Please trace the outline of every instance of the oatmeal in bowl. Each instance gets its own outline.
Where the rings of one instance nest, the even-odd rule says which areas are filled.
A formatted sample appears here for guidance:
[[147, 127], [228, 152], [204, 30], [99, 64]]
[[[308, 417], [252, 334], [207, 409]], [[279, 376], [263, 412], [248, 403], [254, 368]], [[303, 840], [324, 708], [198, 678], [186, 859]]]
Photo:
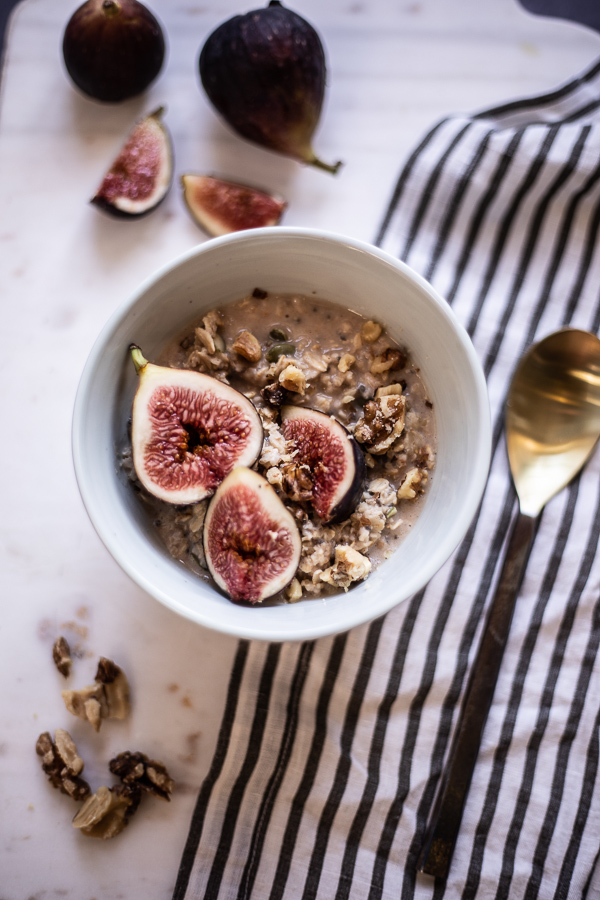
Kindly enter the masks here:
[[[387, 559], [412, 526], [421, 509], [435, 459], [434, 410], [422, 378], [407, 349], [394, 342], [382, 324], [333, 303], [297, 294], [279, 294], [256, 288], [240, 300], [209, 311], [165, 347], [152, 369], [152, 390], [139, 390], [133, 408], [132, 440], [123, 448], [122, 461], [150, 519], [169, 553], [206, 581], [216, 582], [233, 600], [254, 603], [273, 598], [289, 602], [345, 591], [368, 577], [373, 569]], [[238, 478], [229, 474], [242, 465], [253, 467], [274, 489], [287, 515], [273, 502], [268, 521], [283, 536], [284, 522], [292, 533], [283, 549], [273, 542], [251, 535], [262, 515], [238, 517], [235, 505], [228, 504], [227, 534], [217, 535], [214, 509], [237, 490]], [[236, 389], [230, 404], [221, 384]], [[229, 479], [214, 502], [211, 496], [228, 475]], [[225, 419], [229, 408], [234, 413], [228, 425]], [[148, 459], [158, 466], [148, 473]], [[154, 416], [155, 430], [147, 428]]]
[[483, 490], [489, 457], [489, 420], [484, 381], [470, 342], [443, 300], [408, 267], [362, 242], [309, 230], [276, 227], [208, 241], [151, 279], [108, 325], [92, 353], [82, 377], [74, 418], [74, 459], [80, 489], [92, 521], [113, 555], [134, 580], [167, 606], [201, 624], [240, 636], [277, 640], [305, 639], [342, 631], [380, 615], [422, 587], [450, 555], [467, 528]]

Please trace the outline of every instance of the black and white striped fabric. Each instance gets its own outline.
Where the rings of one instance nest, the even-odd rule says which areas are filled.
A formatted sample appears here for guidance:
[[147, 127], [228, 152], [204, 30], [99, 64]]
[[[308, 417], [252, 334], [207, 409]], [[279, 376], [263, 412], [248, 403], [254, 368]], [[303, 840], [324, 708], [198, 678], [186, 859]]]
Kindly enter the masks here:
[[508, 382], [520, 355], [532, 342], [567, 324], [598, 332], [600, 320], [600, 65], [552, 94], [512, 103], [471, 117], [453, 117], [436, 124], [405, 164], [376, 243], [416, 268], [447, 298], [471, 335], [487, 376], [493, 416], [493, 458], [488, 486], [475, 521], [457, 552], [426, 588], [383, 618], [345, 634], [304, 644], [239, 643], [215, 758], [199, 795], [174, 894], [175, 900], [407, 900], [411, 898], [573, 898], [600, 896], [593, 874], [600, 847], [599, 727], [600, 723], [600, 553], [600, 457], [596, 454], [578, 479], [546, 506], [531, 555], [446, 887], [416, 872], [416, 861], [461, 697], [516, 506], [503, 441], [503, 408]]

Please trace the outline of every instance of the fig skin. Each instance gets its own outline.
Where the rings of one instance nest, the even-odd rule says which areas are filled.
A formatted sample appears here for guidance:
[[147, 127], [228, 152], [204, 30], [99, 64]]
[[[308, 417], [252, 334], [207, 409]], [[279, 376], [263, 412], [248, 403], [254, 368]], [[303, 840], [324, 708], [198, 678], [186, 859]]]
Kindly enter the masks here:
[[161, 107], [136, 124], [120, 152], [111, 165], [96, 193], [90, 202], [110, 215], [123, 218], [138, 218], [151, 212], [164, 200], [171, 186], [173, 177], [173, 152], [170, 134], [162, 119], [165, 109]]
[[194, 221], [209, 235], [213, 237], [248, 229], [278, 225], [288, 204], [281, 198], [252, 187], [210, 176], [187, 174], [181, 177], [184, 201]]
[[[296, 453], [294, 457], [296, 462], [308, 465], [314, 485], [311, 503], [315, 511], [324, 522], [331, 524], [342, 522], [354, 511], [362, 493], [366, 472], [366, 465], [362, 451], [354, 438], [336, 418], [303, 406], [284, 405], [281, 409], [282, 430], [285, 438], [292, 444]], [[329, 473], [330, 485], [326, 484], [325, 473]]]
[[173, 505], [183, 505], [197, 502], [213, 494], [220, 483], [238, 465], [253, 465], [261, 451], [264, 437], [261, 419], [251, 401], [233, 388], [208, 375], [195, 371], [153, 365], [144, 358], [139, 347], [132, 343], [130, 350], [133, 362], [140, 380], [133, 404], [131, 436], [134, 468], [140, 482], [151, 494]]
[[276, 594], [288, 585], [297, 571], [301, 553], [301, 539], [295, 520], [266, 479], [249, 468], [239, 467], [234, 469], [220, 485], [209, 504], [204, 524], [203, 538], [205, 554], [210, 573], [218, 586], [235, 602], [245, 602], [256, 604]]
[[239, 135], [262, 146], [335, 174], [342, 162], [331, 165], [323, 162], [314, 153], [311, 142], [320, 118], [326, 83], [326, 66], [323, 45], [315, 29], [299, 15], [283, 7], [278, 0], [272, 0], [267, 7], [234, 17], [221, 24], [206, 40], [199, 57], [200, 78], [207, 95], [215, 108]]
[[166, 50], [163, 28], [151, 11], [137, 0], [88, 0], [74, 12], [65, 29], [62, 48], [65, 66], [72, 81], [87, 96], [103, 102], [118, 103], [142, 93], [157, 77], [163, 65]]

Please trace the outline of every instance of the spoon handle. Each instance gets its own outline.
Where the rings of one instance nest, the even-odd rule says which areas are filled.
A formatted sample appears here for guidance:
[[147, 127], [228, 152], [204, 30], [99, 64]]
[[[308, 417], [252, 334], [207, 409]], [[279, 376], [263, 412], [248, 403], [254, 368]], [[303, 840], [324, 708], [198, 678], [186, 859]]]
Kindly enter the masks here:
[[536, 518], [519, 513], [510, 538], [495, 594], [490, 606], [476, 657], [472, 666], [453, 740], [429, 822], [417, 867], [420, 872], [446, 879], [461, 821], [464, 805], [469, 788], [511, 624], [515, 604], [535, 534]]

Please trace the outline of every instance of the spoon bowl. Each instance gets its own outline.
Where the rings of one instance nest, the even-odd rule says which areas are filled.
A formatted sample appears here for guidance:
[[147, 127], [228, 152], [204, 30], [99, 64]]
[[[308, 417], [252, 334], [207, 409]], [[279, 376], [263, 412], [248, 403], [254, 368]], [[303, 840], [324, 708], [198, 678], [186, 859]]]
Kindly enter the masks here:
[[590, 332], [573, 329], [564, 329], [552, 334], [531, 348], [521, 361], [512, 380], [506, 407], [506, 433], [509, 462], [522, 514], [537, 516], [548, 501], [568, 484], [590, 455], [600, 434], [600, 340]]

